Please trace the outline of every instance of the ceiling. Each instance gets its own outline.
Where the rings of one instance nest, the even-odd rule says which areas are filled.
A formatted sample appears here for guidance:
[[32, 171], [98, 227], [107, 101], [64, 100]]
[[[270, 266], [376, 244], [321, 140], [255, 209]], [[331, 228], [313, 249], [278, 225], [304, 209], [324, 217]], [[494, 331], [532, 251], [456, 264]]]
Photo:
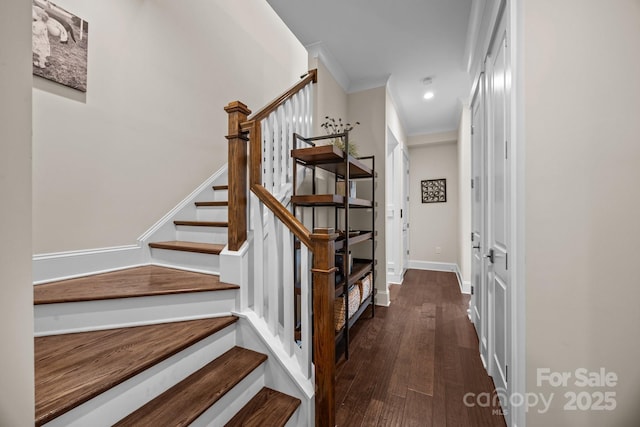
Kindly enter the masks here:
[[[388, 81], [391, 94], [396, 104], [401, 120], [408, 135], [439, 133], [457, 129], [462, 101], [469, 98], [470, 80], [465, 67], [465, 51], [472, 0], [266, 0], [311, 54], [320, 51], [332, 73], [348, 93], [381, 86]], [[428, 87], [423, 82], [424, 77], [432, 77], [431, 89], [435, 92], [434, 98], [427, 101], [422, 98]]]

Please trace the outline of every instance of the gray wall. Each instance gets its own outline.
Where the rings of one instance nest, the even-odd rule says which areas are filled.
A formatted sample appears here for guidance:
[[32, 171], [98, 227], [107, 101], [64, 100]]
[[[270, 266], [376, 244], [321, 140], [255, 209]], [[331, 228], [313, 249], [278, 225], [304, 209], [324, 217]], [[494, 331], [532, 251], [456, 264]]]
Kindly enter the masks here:
[[[640, 324], [640, 283], [637, 266], [640, 259], [640, 200], [638, 188], [640, 181], [640, 23], [640, 3], [636, 0], [579, 0], [553, 1], [525, 0], [524, 5], [524, 56], [526, 192], [526, 336], [527, 392], [555, 394], [553, 408], [545, 415], [529, 409], [526, 426], [640, 426], [640, 343], [637, 338]], [[617, 408], [612, 411], [568, 411], [563, 409], [566, 392], [616, 392]], [[576, 368], [617, 373], [618, 381], [615, 387], [579, 387], [574, 384]], [[546, 382], [537, 386], [537, 368], [572, 373], [567, 387], [552, 387]]]
[[0, 18], [0, 193], [0, 234], [2, 238], [0, 249], [0, 341], [2, 345], [0, 360], [0, 426], [24, 426], [33, 425], [34, 416], [33, 331], [33, 305], [31, 279], [31, 111], [31, 33], [28, 26], [31, 13], [31, 3], [23, 1], [3, 2]]

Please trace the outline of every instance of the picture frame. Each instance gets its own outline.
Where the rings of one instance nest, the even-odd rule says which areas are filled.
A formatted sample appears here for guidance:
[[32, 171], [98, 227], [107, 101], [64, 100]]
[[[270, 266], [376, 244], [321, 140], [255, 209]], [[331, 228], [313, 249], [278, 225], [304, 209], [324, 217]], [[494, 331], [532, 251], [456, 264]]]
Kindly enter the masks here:
[[421, 185], [422, 203], [443, 203], [447, 201], [446, 184], [446, 179], [442, 178], [438, 179], [422, 180]]
[[32, 0], [32, 34], [33, 74], [35, 75], [83, 92], [87, 92], [88, 33], [88, 24], [86, 20], [47, 0]]

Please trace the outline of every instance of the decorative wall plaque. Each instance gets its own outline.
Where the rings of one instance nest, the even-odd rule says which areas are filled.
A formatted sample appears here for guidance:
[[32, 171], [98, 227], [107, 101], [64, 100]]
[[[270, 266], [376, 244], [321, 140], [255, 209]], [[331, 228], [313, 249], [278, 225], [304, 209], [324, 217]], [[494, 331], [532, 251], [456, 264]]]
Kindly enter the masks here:
[[425, 180], [421, 181], [422, 203], [433, 203], [446, 202], [446, 179], [434, 179], [432, 180]]

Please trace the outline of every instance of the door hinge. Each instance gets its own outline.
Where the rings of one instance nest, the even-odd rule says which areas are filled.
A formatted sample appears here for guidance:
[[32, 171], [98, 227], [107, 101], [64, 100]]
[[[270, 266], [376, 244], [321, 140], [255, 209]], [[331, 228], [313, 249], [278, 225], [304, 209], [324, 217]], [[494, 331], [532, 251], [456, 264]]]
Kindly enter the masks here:
[[471, 182], [471, 188], [474, 189], [474, 180], [472, 177]]
[[410, 252], [410, 251], [411, 250], [407, 250], [406, 252], [408, 256]]
[[471, 232], [471, 242], [474, 242], [474, 234], [475, 233]]
[[508, 365], [505, 365], [505, 383], [508, 383]]
[[471, 289], [471, 295], [474, 295], [474, 287], [472, 284]]
[[505, 159], [508, 159], [508, 142], [509, 141], [505, 140]]
[[505, 269], [508, 270], [508, 253], [505, 253]]
[[471, 135], [474, 135], [474, 126], [471, 126]]

